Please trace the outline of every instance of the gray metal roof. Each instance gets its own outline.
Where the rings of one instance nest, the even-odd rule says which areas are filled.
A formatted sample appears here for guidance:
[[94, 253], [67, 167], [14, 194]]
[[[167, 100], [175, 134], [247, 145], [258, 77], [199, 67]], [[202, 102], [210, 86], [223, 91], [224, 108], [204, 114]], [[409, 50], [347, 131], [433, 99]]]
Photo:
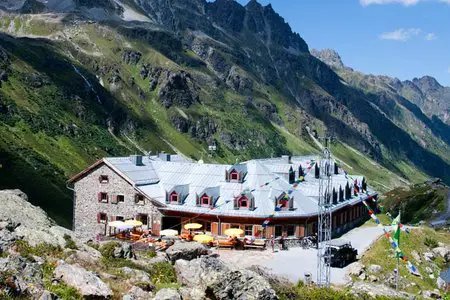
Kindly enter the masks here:
[[[305, 177], [305, 181], [301, 183], [294, 189], [284, 174], [288, 174], [291, 166], [297, 172], [300, 164], [307, 173], [307, 168], [316, 157], [310, 156], [303, 157], [292, 157], [290, 164], [285, 157], [259, 160], [251, 160], [243, 163], [247, 173], [242, 183], [236, 182], [226, 182], [225, 177], [225, 171], [230, 169], [233, 165], [217, 164], [210, 164], [181, 161], [167, 161], [145, 157], [141, 166], [135, 166], [128, 157], [122, 158], [108, 158], [104, 160], [135, 183], [138, 188], [150, 198], [165, 205], [165, 209], [170, 210], [204, 214], [254, 217], [264, 218], [275, 213], [274, 217], [290, 217], [311, 216], [317, 214], [317, 206], [319, 186], [319, 180], [314, 177], [314, 166]], [[294, 210], [275, 212], [275, 205], [274, 198], [291, 189], [293, 189], [290, 195], [294, 200]], [[255, 210], [235, 210], [233, 199], [244, 193], [250, 193], [254, 196]], [[347, 179], [344, 174], [332, 175], [333, 185], [338, 192], [339, 186], [344, 187], [346, 183], [352, 184], [354, 179], [361, 181], [363, 176], [353, 176]], [[166, 204], [166, 193], [175, 190], [187, 195], [183, 204]], [[201, 207], [196, 206], [196, 195], [202, 196], [205, 192], [215, 200], [215, 208]], [[333, 210], [358, 203], [367, 196], [361, 195], [332, 206]]]

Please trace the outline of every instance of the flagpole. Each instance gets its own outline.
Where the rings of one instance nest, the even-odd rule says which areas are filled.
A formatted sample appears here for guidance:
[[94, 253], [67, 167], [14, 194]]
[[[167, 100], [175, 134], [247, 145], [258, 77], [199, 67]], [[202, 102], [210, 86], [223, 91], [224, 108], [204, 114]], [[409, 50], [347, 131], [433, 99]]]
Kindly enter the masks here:
[[[398, 290], [398, 286], [399, 274], [399, 254], [400, 253], [396, 252], [397, 259], [396, 274], [396, 290]], [[401, 210], [399, 210], [399, 217], [401, 213]], [[399, 237], [398, 244], [400, 243], [400, 239]], [[399, 226], [398, 224], [397, 226]]]

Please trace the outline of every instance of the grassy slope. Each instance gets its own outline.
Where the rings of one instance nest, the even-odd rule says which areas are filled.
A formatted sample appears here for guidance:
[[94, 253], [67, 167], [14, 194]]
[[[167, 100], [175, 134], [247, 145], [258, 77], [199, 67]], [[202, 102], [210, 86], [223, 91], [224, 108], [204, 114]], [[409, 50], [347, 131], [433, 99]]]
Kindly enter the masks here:
[[409, 187], [399, 187], [384, 194], [383, 203], [385, 210], [396, 214], [400, 209], [402, 214], [402, 218], [405, 222], [416, 223], [423, 220], [429, 220], [433, 219], [437, 212], [442, 212], [446, 210], [447, 202], [447, 196], [449, 191], [448, 187], [442, 186], [432, 186], [423, 182], [422, 184], [416, 184]]
[[[105, 156], [122, 155], [139, 152], [134, 143], [145, 150], [160, 151], [171, 151], [169, 143], [184, 154], [195, 159], [225, 162], [290, 153], [297, 154], [317, 153], [317, 147], [306, 132], [303, 112], [283, 100], [283, 96], [271, 87], [258, 87], [258, 101], [267, 101], [275, 106], [284, 126], [280, 126], [266, 119], [254, 108], [249, 106], [245, 98], [228, 90], [212, 91], [206, 85], [200, 88], [201, 103], [182, 110], [193, 120], [202, 115], [212, 116], [222, 130], [237, 133], [242, 139], [254, 141], [244, 151], [232, 151], [222, 145], [214, 157], [208, 157], [206, 143], [179, 132], [170, 124], [169, 115], [175, 110], [162, 108], [158, 99], [158, 88], [153, 92], [148, 92], [148, 80], [141, 80], [138, 66], [121, 63], [121, 49], [132, 48], [143, 54], [141, 62], [174, 70], [184, 69], [142, 41], [125, 39], [110, 29], [94, 24], [80, 26], [71, 42], [54, 43], [45, 41], [33, 41], [5, 38], [12, 57], [12, 73], [0, 90], [0, 101], [14, 107], [13, 115], [0, 115], [1, 175], [0, 188], [23, 188], [34, 201], [45, 209], [64, 226], [71, 222], [71, 193], [64, 186], [64, 181], [97, 159]], [[350, 166], [350, 173], [366, 174], [373, 186], [382, 191], [402, 183], [398, 176], [366, 159], [356, 151], [340, 144], [333, 148], [336, 156]], [[60, 25], [44, 23], [40, 20], [25, 20], [21, 17], [17, 21], [16, 32], [38, 35], [47, 35], [61, 29]], [[117, 68], [123, 78], [117, 90], [108, 85], [108, 73], [100, 79], [106, 84], [103, 89], [92, 74], [94, 62], [104, 66]], [[49, 83], [39, 88], [33, 88], [23, 83], [24, 76], [31, 72], [39, 72], [49, 78]], [[66, 62], [71, 60], [89, 80], [105, 103], [100, 106], [82, 79]], [[109, 116], [118, 119], [114, 136], [108, 131], [104, 119]], [[129, 120], [138, 125], [136, 130], [125, 135], [121, 128], [126, 126]], [[3, 30], [8, 30], [13, 19], [4, 19], [0, 24]], [[76, 133], [70, 134], [61, 129], [75, 124], [78, 129]], [[146, 92], [146, 100], [139, 99], [137, 87]], [[210, 75], [208, 69], [198, 69], [190, 71]], [[258, 142], [259, 134], [267, 137], [266, 143]], [[318, 120], [312, 119], [320, 130], [324, 127]], [[85, 115], [81, 118], [76, 115], [81, 108]], [[410, 178], [416, 177], [419, 173], [413, 169]], [[128, 79], [135, 78], [135, 86], [131, 86]], [[82, 50], [76, 52], [74, 45]], [[218, 132], [215, 140], [220, 140]], [[49, 64], [57, 67], [48, 68]]]
[[[428, 273], [425, 269], [427, 266], [433, 269], [433, 273], [436, 279], [439, 273], [441, 269], [446, 266], [443, 260], [440, 256], [434, 260], [435, 268], [429, 263], [422, 258], [421, 262], [416, 261], [411, 254], [412, 251], [416, 251], [420, 254], [431, 250], [424, 243], [426, 238], [430, 238], [447, 244], [450, 243], [450, 234], [442, 232], [437, 232], [430, 228], [425, 227], [421, 228], [412, 229], [410, 234], [402, 233], [400, 243], [400, 248], [408, 258], [419, 270], [423, 276], [423, 280], [419, 277], [410, 274], [407, 269], [405, 263], [400, 262], [400, 269], [401, 283], [410, 283], [413, 282], [417, 286], [411, 286], [403, 289], [409, 292], [416, 294], [420, 291], [428, 290], [432, 290], [436, 288], [436, 280], [428, 278]], [[382, 274], [373, 274], [381, 279], [386, 278], [393, 274], [393, 271], [396, 267], [396, 260], [393, 256], [393, 250], [387, 238], [381, 236], [362, 257], [361, 262], [367, 267], [373, 264], [380, 265], [383, 269]], [[402, 284], [399, 286], [404, 287]]]

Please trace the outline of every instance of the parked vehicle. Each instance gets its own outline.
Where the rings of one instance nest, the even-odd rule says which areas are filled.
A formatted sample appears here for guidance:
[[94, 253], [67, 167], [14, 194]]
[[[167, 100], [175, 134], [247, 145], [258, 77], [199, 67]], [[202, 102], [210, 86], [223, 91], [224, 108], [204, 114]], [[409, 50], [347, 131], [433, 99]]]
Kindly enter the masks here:
[[330, 266], [333, 267], [342, 268], [355, 261], [357, 257], [357, 250], [352, 247], [351, 242], [346, 240], [340, 239], [336, 239], [338, 240], [333, 240], [326, 246], [329, 250], [330, 255], [328, 259], [326, 256], [326, 262], [330, 263]]

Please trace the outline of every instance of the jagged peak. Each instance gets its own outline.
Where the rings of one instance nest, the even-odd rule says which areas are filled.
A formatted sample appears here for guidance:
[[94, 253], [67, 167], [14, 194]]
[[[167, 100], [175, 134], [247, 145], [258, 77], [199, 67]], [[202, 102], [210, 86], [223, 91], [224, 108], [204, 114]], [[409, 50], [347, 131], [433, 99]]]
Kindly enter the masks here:
[[426, 91], [430, 90], [434, 90], [442, 88], [442, 86], [434, 77], [426, 75], [420, 78], [415, 78], [411, 81], [415, 84], [420, 87], [421, 90]]
[[311, 54], [326, 64], [332, 67], [341, 68], [345, 68], [345, 66], [343, 62], [342, 61], [341, 57], [337, 51], [333, 49], [324, 49], [320, 50], [314, 49], [311, 50]]

